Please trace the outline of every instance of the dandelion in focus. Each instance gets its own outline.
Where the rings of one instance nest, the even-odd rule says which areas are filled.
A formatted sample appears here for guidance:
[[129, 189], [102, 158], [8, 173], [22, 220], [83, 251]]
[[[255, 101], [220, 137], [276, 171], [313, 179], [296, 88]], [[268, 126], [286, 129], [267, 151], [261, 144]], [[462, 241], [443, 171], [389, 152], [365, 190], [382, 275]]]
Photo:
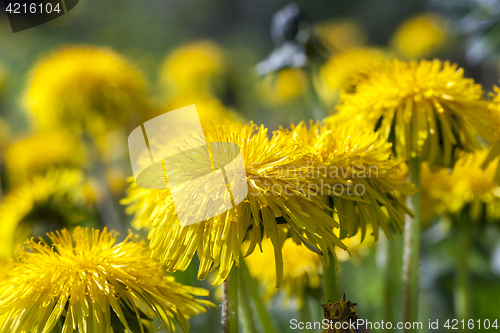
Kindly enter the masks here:
[[393, 158], [390, 143], [378, 133], [357, 126], [351, 123], [336, 124], [332, 122], [325, 125], [319, 123], [313, 124], [308, 127], [302, 122], [290, 129], [292, 136], [302, 147], [312, 155], [312, 168], [309, 172], [309, 179], [321, 189], [321, 193], [329, 197], [330, 203], [340, 223], [340, 238], [351, 237], [360, 231], [364, 240], [367, 230], [367, 225], [371, 224], [374, 236], [377, 241], [380, 227], [388, 237], [388, 225], [399, 231], [404, 223], [404, 214], [411, 214], [400, 198], [401, 195], [411, 195], [414, 187], [401, 178], [401, 160]]
[[228, 122], [219, 127], [205, 128], [207, 142], [230, 142], [239, 146], [245, 163], [248, 188], [247, 198], [233, 209], [202, 222], [182, 227], [177, 218], [173, 201], [168, 190], [153, 191], [141, 189], [132, 184], [129, 190], [128, 197], [121, 202], [129, 205], [127, 212], [136, 214], [133, 221], [135, 226], [150, 226], [149, 236], [152, 254], [173, 271], [186, 269], [196, 251], [200, 260], [198, 279], [204, 279], [208, 272], [218, 268], [216, 284], [220, 283], [226, 279], [234, 263], [238, 265], [240, 258], [240, 247], [244, 240], [248, 240], [250, 244], [245, 256], [253, 252], [257, 244], [261, 244], [263, 238], [270, 238], [275, 252], [277, 284], [281, 282], [283, 274], [283, 262], [281, 250], [283, 240], [279, 234], [278, 223], [288, 224], [291, 233], [319, 254], [334, 250], [334, 245], [346, 249], [333, 233], [333, 228], [338, 227], [322, 197], [315, 194], [308, 196], [310, 182], [299, 173], [301, 167], [307, 164], [308, 156], [289, 134], [282, 131], [275, 131], [270, 139], [267, 135], [267, 128]]
[[19, 251], [18, 258], [9, 263], [7, 275], [0, 284], [0, 330], [16, 333], [27, 332], [47, 332], [59, 328], [61, 332], [98, 332], [109, 333], [118, 331], [116, 326], [135, 332], [144, 332], [145, 323], [154, 315], [159, 318], [168, 331], [174, 331], [175, 322], [179, 323], [185, 332], [189, 329], [188, 318], [206, 310], [212, 303], [193, 297], [209, 295], [206, 290], [184, 286], [176, 282], [173, 277], [166, 276], [158, 263], [151, 259], [145, 242], [130, 234], [122, 243], [116, 243], [116, 233], [105, 230], [101, 231], [77, 227], [71, 235], [67, 230], [48, 234], [52, 245], [41, 239], [38, 243], [33, 240], [27, 241], [24, 248]]
[[397, 29], [393, 37], [392, 42], [395, 51], [403, 57], [411, 59], [425, 57], [433, 54], [442, 47], [446, 40], [447, 34], [445, 22], [445, 18], [433, 13], [428, 13], [424, 14], [420, 14], [410, 18], [401, 24]]
[[378, 66], [369, 73], [363, 73], [364, 77], [353, 87], [352, 91], [344, 91], [340, 96], [341, 103], [338, 107], [339, 118], [346, 121], [358, 121], [361, 126], [376, 130], [395, 143], [395, 151], [398, 156], [408, 160], [412, 157], [420, 157], [422, 161], [428, 161], [430, 168], [452, 166], [460, 151], [481, 147], [476, 137], [478, 128], [484, 128], [488, 118], [488, 110], [485, 102], [481, 100], [483, 92], [481, 86], [471, 79], [463, 77], [463, 70], [456, 65], [436, 60], [432, 61], [408, 62], [393, 60]]
[[15, 247], [30, 236], [44, 235], [47, 231], [51, 231], [66, 227], [74, 226], [80, 223], [88, 223], [93, 217], [92, 213], [96, 199], [91, 184], [81, 171], [68, 169], [69, 170], [52, 170], [42, 175], [37, 175], [20, 183], [5, 196], [0, 207], [0, 223], [2, 232], [0, 234], [0, 257], [5, 258], [12, 255]]
[[50, 131], [45, 131], [23, 136], [10, 143], [6, 148], [5, 155], [6, 165], [9, 182], [13, 183], [18, 183], [27, 179], [36, 174], [42, 174], [53, 168], [69, 168], [82, 166], [84, 159], [84, 155], [79, 143], [75, 138], [67, 136], [64, 132], [54, 130]]
[[145, 80], [141, 73], [122, 56], [107, 48], [103, 48], [87, 46], [74, 46], [64, 48], [42, 59], [32, 70], [25, 99], [25, 105], [40, 127], [45, 129], [64, 128], [72, 132], [87, 131], [95, 135], [100, 135], [111, 129], [123, 126], [132, 113], [144, 111], [147, 104], [145, 91], [146, 87]]

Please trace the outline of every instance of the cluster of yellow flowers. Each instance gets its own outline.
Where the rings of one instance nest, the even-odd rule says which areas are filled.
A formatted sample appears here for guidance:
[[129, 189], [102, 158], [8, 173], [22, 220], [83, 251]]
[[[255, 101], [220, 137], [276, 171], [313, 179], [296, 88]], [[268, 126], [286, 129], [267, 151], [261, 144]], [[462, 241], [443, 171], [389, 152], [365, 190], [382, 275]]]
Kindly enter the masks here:
[[[288, 236], [305, 244], [312, 250], [321, 255], [321, 260], [328, 266], [328, 252], [335, 254], [335, 247], [347, 249], [333, 229], [341, 227], [343, 237], [355, 235], [359, 230], [365, 235], [367, 225], [371, 224], [376, 238], [380, 227], [387, 233], [389, 222], [397, 229], [401, 227], [406, 208], [398, 196], [412, 194], [412, 187], [399, 177], [397, 166], [400, 162], [392, 158], [391, 147], [379, 134], [369, 131], [362, 131], [353, 136], [349, 127], [338, 127], [315, 124], [309, 128], [302, 123], [288, 130], [284, 129], [276, 131], [268, 138], [266, 129], [253, 124], [247, 125], [229, 123], [205, 128], [208, 142], [232, 142], [240, 146], [245, 164], [249, 194], [243, 202], [227, 212], [202, 222], [183, 227], [177, 218], [173, 201], [168, 190], [145, 190], [132, 183], [127, 198], [122, 202], [129, 205], [128, 212], [135, 214], [134, 226], [149, 226], [152, 254], [172, 271], [187, 269], [196, 251], [200, 260], [198, 279], [204, 279], [209, 272], [219, 268], [216, 283], [222, 283], [226, 279], [234, 262], [238, 265], [241, 255], [241, 245], [247, 239], [250, 243], [245, 255], [251, 254], [257, 245], [261, 245], [263, 238], [270, 238], [275, 252], [277, 283], [279, 287], [283, 276], [282, 244]], [[348, 193], [347, 188], [356, 189], [358, 185], [363, 189], [363, 194]], [[288, 228], [284, 231], [277, 226], [282, 223]]]
[[[468, 207], [475, 218], [499, 219], [500, 190], [494, 179], [496, 168], [495, 162], [500, 149], [500, 103], [497, 96], [491, 101], [483, 100], [483, 89], [450, 62], [389, 60], [388, 51], [363, 46], [366, 39], [361, 29], [349, 21], [338, 26], [326, 25], [322, 30], [327, 46], [334, 54], [321, 69], [317, 82], [310, 82], [302, 69], [286, 69], [263, 81], [272, 102], [280, 102], [304, 95], [312, 86], [329, 88], [330, 101], [338, 102], [336, 114], [319, 122], [299, 123], [270, 133], [266, 127], [240, 121], [241, 117], [226, 108], [213, 87], [224, 83], [225, 59], [219, 47], [205, 40], [179, 48], [165, 59], [160, 72], [160, 84], [169, 94], [156, 106], [148, 99], [145, 77], [122, 56], [106, 48], [68, 47], [41, 60], [32, 72], [24, 102], [39, 131], [33, 135], [16, 138], [5, 150], [6, 163], [11, 189], [3, 199], [0, 213], [2, 249], [0, 259], [11, 257], [0, 280], [0, 332], [91, 332], [144, 331], [152, 314], [171, 332], [177, 324], [187, 331], [189, 318], [205, 311], [212, 303], [194, 296], [206, 296], [208, 291], [179, 284], [163, 271], [185, 271], [196, 255], [199, 259], [198, 280], [216, 271], [215, 285], [226, 281], [232, 269], [244, 259], [253, 274], [265, 285], [266, 297], [271, 297], [282, 284], [287, 295], [303, 295], [305, 286], [319, 287], [322, 270], [331, 264], [330, 257], [344, 259], [351, 253], [364, 251], [383, 234], [402, 231], [405, 215], [413, 215], [403, 201], [416, 190], [406, 179], [406, 161], [417, 158], [422, 162], [422, 194], [436, 214], [454, 214]], [[78, 227], [94, 219], [106, 194], [95, 190], [93, 169], [100, 170], [99, 162], [89, 168], [85, 163], [102, 158], [89, 147], [88, 134], [102, 146], [111, 130], [193, 103], [197, 105], [207, 142], [232, 142], [241, 149], [249, 195], [240, 203], [224, 213], [195, 224], [181, 226], [170, 190], [149, 190], [138, 187], [132, 180], [122, 203], [133, 217], [134, 228], [148, 228], [148, 243], [131, 234], [118, 244], [116, 232]], [[444, 28], [438, 17], [417, 17], [399, 30], [393, 40], [395, 51], [404, 57], [422, 56], [437, 47], [444, 39]], [[356, 318], [352, 303], [343, 301], [325, 306], [327, 317], [346, 319], [343, 308]], [[409, 45], [404, 43], [419, 28], [436, 38]], [[62, 230], [25, 242], [14, 255], [14, 248], [28, 237], [45, 233], [41, 231]], [[340, 31], [352, 37], [349, 46], [333, 37]], [[488, 156], [479, 135], [493, 144]], [[202, 204], [202, 198], [192, 196], [193, 209]], [[268, 269], [274, 262], [275, 272]]]

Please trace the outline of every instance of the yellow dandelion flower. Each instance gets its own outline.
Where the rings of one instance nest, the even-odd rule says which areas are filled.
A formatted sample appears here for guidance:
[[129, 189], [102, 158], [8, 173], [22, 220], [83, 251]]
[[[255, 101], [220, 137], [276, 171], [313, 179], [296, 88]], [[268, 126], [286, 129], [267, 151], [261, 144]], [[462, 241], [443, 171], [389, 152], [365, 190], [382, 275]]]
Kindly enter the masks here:
[[132, 332], [144, 332], [144, 321], [148, 319], [144, 314], [157, 316], [169, 331], [174, 331], [175, 322], [179, 323], [185, 332], [189, 329], [188, 318], [206, 310], [212, 303], [194, 298], [194, 296], [208, 296], [208, 291], [179, 284], [171, 277], [165, 275], [161, 265], [150, 258], [150, 254], [144, 241], [139, 241], [138, 237], [131, 234], [121, 243], [116, 243], [116, 233], [105, 230], [101, 231], [77, 227], [71, 235], [66, 229], [48, 235], [51, 245], [40, 239], [39, 244], [33, 240], [27, 241], [25, 247], [20, 250], [18, 258], [9, 263], [7, 277], [0, 284], [0, 326], [2, 332], [51, 332], [58, 324], [62, 332], [100, 332], [107, 333], [116, 332], [112, 324], [116, 317], [123, 327]]
[[340, 96], [341, 103], [338, 107], [339, 117], [345, 121], [357, 122], [362, 126], [377, 130], [385, 137], [395, 141], [395, 150], [397, 155], [408, 160], [412, 157], [420, 157], [422, 161], [428, 161], [430, 167], [443, 166], [448, 167], [453, 165], [460, 150], [470, 150], [480, 146], [476, 137], [476, 128], [482, 127], [487, 120], [488, 112], [485, 102], [481, 100], [483, 92], [481, 86], [470, 79], [463, 77], [463, 70], [455, 64], [443, 63], [439, 60], [429, 61], [423, 60], [419, 62], [413, 61], [408, 63], [397, 60], [392, 60], [380, 65], [358, 82], [352, 91], [344, 91]]
[[224, 58], [221, 50], [216, 44], [210, 41], [204, 40], [185, 45], [177, 49], [168, 56], [163, 63], [160, 70], [160, 81], [167, 86], [177, 86], [179, 89], [198, 90], [196, 89], [207, 90], [211, 79], [217, 74], [222, 73], [224, 66]]
[[457, 214], [463, 210], [468, 209], [472, 221], [477, 221], [481, 219], [485, 219], [489, 221], [500, 219], [500, 187], [494, 180], [494, 175], [496, 171], [496, 167], [492, 164], [484, 169], [480, 167], [484, 161], [487, 153], [484, 149], [461, 157], [457, 162], [452, 170], [443, 169], [433, 172], [429, 169], [428, 165], [424, 164], [422, 170], [422, 194], [423, 200], [422, 205], [426, 204], [425, 209], [432, 211], [435, 215], [448, 214]]
[[42, 128], [66, 128], [71, 131], [86, 130], [99, 135], [106, 130], [122, 126], [134, 111], [143, 111], [146, 104], [145, 89], [145, 80], [141, 73], [137, 70], [124, 58], [110, 49], [86, 46], [75, 46], [61, 49], [43, 59], [33, 68], [25, 100], [26, 107], [32, 114]]
[[302, 69], [294, 68], [287, 68], [273, 74], [267, 74], [259, 84], [258, 89], [265, 100], [273, 104], [280, 104], [304, 96], [308, 89], [308, 84], [309, 84], [307, 76]]
[[70, 170], [52, 170], [43, 175], [38, 175], [18, 185], [4, 197], [0, 209], [0, 244], [0, 257], [5, 258], [12, 255], [16, 245], [22, 242], [30, 235], [42, 235], [48, 230], [55, 230], [69, 225], [83, 222], [91, 213], [94, 202], [89, 200], [88, 192], [91, 191], [89, 182], [80, 170]]
[[330, 197], [330, 203], [333, 207], [341, 226], [340, 234], [341, 238], [354, 236], [360, 229], [363, 240], [367, 231], [367, 225], [372, 224], [374, 239], [378, 240], [379, 226], [388, 237], [388, 222], [396, 230], [400, 230], [406, 213], [412, 214], [401, 200], [400, 195], [411, 195], [413, 191], [413, 185], [406, 182], [401, 176], [401, 160], [393, 158], [390, 143], [378, 133], [364, 128], [360, 128], [351, 123], [335, 123], [331, 122], [324, 125], [318, 123], [312, 124], [309, 128], [302, 122], [290, 130], [294, 138], [305, 150], [310, 152], [313, 156], [311, 168], [308, 172], [308, 178], [319, 187], [321, 193]]
[[[176, 215], [174, 204], [168, 190], [143, 190], [132, 184], [129, 190], [128, 197], [121, 202], [129, 205], [127, 212], [136, 214], [133, 222], [136, 227], [150, 225], [149, 237], [153, 254], [172, 271], [186, 270], [196, 251], [200, 260], [198, 279], [204, 279], [209, 271], [218, 270], [217, 285], [226, 279], [234, 262], [238, 265], [240, 258], [240, 246], [244, 240], [249, 240], [250, 244], [246, 255], [253, 252], [256, 245], [261, 243], [262, 237], [270, 238], [274, 248], [276, 260], [277, 284], [282, 280], [283, 259], [281, 253], [282, 241], [278, 235], [278, 223], [287, 224], [293, 233], [318, 253], [332, 251], [334, 245], [346, 249], [333, 233], [333, 228], [338, 226], [322, 197], [314, 194], [308, 196], [309, 182], [300, 175], [300, 168], [306, 165], [309, 157], [287, 132], [275, 131], [270, 139], [267, 134], [267, 129], [251, 124], [228, 123], [219, 127], [205, 127], [207, 142], [230, 142], [239, 146], [245, 163], [248, 188], [248, 194], [245, 200], [232, 209], [208, 220], [182, 227]], [[322, 256], [322, 261], [329, 259]]]
[[[300, 306], [302, 306], [303, 295], [306, 287], [317, 288], [320, 286], [321, 263], [319, 257], [302, 244], [297, 244], [292, 238], [287, 238], [283, 243], [282, 251], [283, 255], [283, 274], [282, 287], [285, 292], [288, 300], [292, 296], [297, 297]], [[264, 297], [266, 300], [272, 297], [278, 290], [275, 283], [276, 279], [276, 275], [274, 270], [270, 269], [275, 263], [275, 259], [273, 255], [273, 246], [270, 240], [266, 239], [262, 241], [262, 251], [257, 250], [244, 259], [252, 276], [258, 280], [265, 288]]]
[[367, 39], [367, 34], [364, 28], [357, 22], [353, 20], [340, 20], [342, 21], [329, 22], [320, 26], [318, 32], [321, 39], [327, 47], [334, 51], [344, 52], [358, 48], [364, 45]]
[[372, 66], [381, 63], [385, 57], [382, 50], [374, 48], [359, 48], [357, 49], [351, 49], [343, 53], [334, 54], [320, 70], [321, 84], [324, 88], [320, 89], [323, 100], [324, 99], [330, 104], [337, 101], [340, 92], [352, 75]]
[[77, 167], [82, 165], [84, 158], [83, 153], [78, 141], [72, 137], [68, 137], [64, 132], [54, 130], [39, 132], [23, 136], [10, 143], [6, 148], [5, 153], [5, 161], [9, 181], [16, 183], [26, 179], [35, 174], [43, 174], [48, 170], [55, 167]]
[[395, 50], [402, 56], [406, 58], [421, 58], [433, 54], [441, 47], [442, 47], [447, 37], [447, 33], [445, 25], [445, 18], [433, 13], [426, 13], [424, 14], [419, 14], [410, 18], [401, 24], [397, 29], [392, 39], [392, 43]]

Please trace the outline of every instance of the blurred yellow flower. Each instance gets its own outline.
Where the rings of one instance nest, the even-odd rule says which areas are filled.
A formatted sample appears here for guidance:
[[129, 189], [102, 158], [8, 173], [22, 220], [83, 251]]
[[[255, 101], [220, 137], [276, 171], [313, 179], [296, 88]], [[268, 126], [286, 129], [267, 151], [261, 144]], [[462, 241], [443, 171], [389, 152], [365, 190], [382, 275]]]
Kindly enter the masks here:
[[382, 50], [375, 48], [359, 48], [357, 49], [351, 49], [343, 53], [334, 54], [320, 70], [320, 84], [322, 88], [320, 90], [322, 98], [329, 104], [331, 104], [337, 101], [341, 90], [352, 75], [370, 67], [381, 63], [386, 58]]
[[71, 132], [86, 130], [94, 134], [101, 134], [106, 131], [124, 125], [133, 112], [143, 112], [146, 106], [146, 84], [143, 75], [122, 56], [107, 48], [103, 48], [87, 46], [74, 46], [61, 49], [43, 59], [33, 68], [28, 85], [28, 89], [25, 99], [25, 105], [32, 114], [41, 128], [59, 128], [66, 129]]
[[494, 175], [497, 167], [491, 164], [485, 169], [481, 167], [487, 155], [486, 150], [480, 150], [473, 153], [465, 155], [458, 160], [452, 170], [444, 169], [432, 172], [426, 163], [422, 165], [421, 178], [422, 206], [436, 215], [449, 214], [457, 214], [467, 208], [469, 211], [471, 221], [477, 221], [483, 218], [489, 221], [500, 219], [500, 186], [494, 180]]
[[[374, 235], [372, 226], [368, 225], [364, 235], [363, 232], [357, 232], [354, 236], [343, 238], [342, 242], [347, 246], [348, 252], [340, 249], [336, 249], [336, 253], [339, 261], [360, 260], [362, 256], [368, 254], [370, 250], [374, 245], [376, 241]], [[340, 237], [340, 229], [335, 229], [335, 234]]]
[[338, 52], [344, 52], [358, 48], [364, 45], [367, 39], [367, 34], [364, 28], [357, 22], [353, 20], [345, 19], [347, 20], [335, 21], [320, 25], [319, 30], [319, 35], [324, 43], [331, 51]]
[[10, 143], [6, 148], [5, 155], [8, 180], [13, 184], [25, 180], [35, 174], [42, 174], [55, 167], [78, 167], [82, 165], [84, 159], [84, 155], [78, 141], [74, 137], [70, 137], [64, 132], [54, 130], [39, 132], [23, 136]]
[[473, 79], [463, 78], [463, 70], [456, 65], [436, 60], [432, 61], [408, 62], [392, 60], [377, 66], [370, 72], [363, 73], [363, 78], [349, 91], [345, 90], [341, 93], [337, 119], [349, 122], [357, 122], [359, 126], [377, 130], [386, 138], [394, 138], [396, 155], [407, 160], [411, 157], [419, 157], [424, 161], [428, 161], [431, 168], [442, 166], [451, 167], [461, 150], [471, 150], [480, 146], [476, 137], [477, 129], [485, 126], [488, 120], [487, 103], [481, 100], [483, 92], [481, 85], [475, 84]]
[[175, 50], [166, 58], [161, 67], [160, 72], [160, 81], [163, 85], [176, 87], [181, 90], [185, 89], [192, 90], [200, 89], [205, 91], [209, 90], [210, 81], [214, 76], [224, 71], [224, 59], [222, 51], [214, 42], [203, 40], [182, 46]]
[[[278, 232], [278, 222], [287, 223], [294, 233], [318, 252], [333, 251], [334, 247], [346, 248], [333, 233], [333, 228], [338, 227], [322, 197], [315, 194], [309, 195], [310, 182], [300, 174], [300, 168], [307, 164], [309, 157], [287, 132], [276, 131], [269, 139], [266, 128], [250, 124], [227, 123], [221, 126], [205, 127], [207, 142], [231, 142], [239, 146], [245, 163], [248, 188], [248, 194], [245, 200], [231, 210], [201, 222], [182, 227], [177, 217], [173, 201], [168, 190], [150, 190], [140, 189], [133, 183], [129, 189], [128, 197], [121, 202], [128, 205], [127, 213], [135, 213], [133, 223], [136, 227], [150, 226], [149, 237], [153, 255], [166, 265], [169, 270], [186, 270], [196, 251], [200, 260], [198, 279], [204, 279], [209, 271], [218, 270], [217, 285], [226, 279], [234, 263], [238, 265], [240, 258], [240, 246], [245, 239], [251, 241], [246, 255], [253, 252], [256, 245], [261, 243], [263, 237], [270, 238], [274, 248], [277, 274], [277, 286], [282, 281], [283, 265], [281, 249], [282, 244]], [[193, 195], [193, 207], [197, 205], [195, 200], [203, 200]], [[329, 258], [321, 257], [328, 264]]]
[[484, 168], [494, 161], [497, 166], [497, 170], [494, 175], [496, 183], [500, 184], [500, 160], [499, 162], [500, 151], [500, 88], [496, 86], [493, 86], [493, 91], [489, 94], [492, 99], [488, 104], [489, 114], [489, 126], [487, 131], [481, 131], [481, 136], [487, 140], [491, 144], [489, 153], [482, 167]]
[[0, 207], [0, 244], [0, 257], [5, 258], [11, 255], [16, 245], [23, 241], [30, 235], [42, 235], [48, 230], [54, 230], [82, 222], [91, 216], [95, 202], [94, 193], [89, 182], [80, 170], [52, 170], [43, 175], [38, 175], [18, 185], [5, 196]]
[[151, 316], [157, 317], [169, 332], [173, 332], [177, 322], [186, 332], [189, 328], [188, 318], [205, 311], [207, 306], [214, 306], [210, 302], [194, 298], [194, 296], [208, 296], [208, 290], [180, 285], [171, 277], [165, 275], [161, 265], [152, 259], [145, 243], [131, 234], [121, 243], [116, 243], [116, 233], [77, 227], [71, 235], [66, 229], [53, 233], [49, 233], [50, 244], [42, 239], [38, 243], [33, 240], [26, 241], [25, 248], [20, 249], [18, 257], [7, 265], [7, 275], [0, 283], [0, 326], [2, 330], [14, 333], [31, 332], [51, 332], [55, 330], [62, 332], [99, 332], [106, 333], [117, 332], [113, 328], [126, 329], [131, 332], [143, 332], [145, 323], [149, 321]]
[[307, 92], [309, 83], [307, 76], [302, 69], [294, 68], [287, 68], [275, 73], [266, 75], [259, 85], [259, 90], [264, 99], [273, 104], [280, 104], [304, 96]]
[[414, 16], [402, 23], [397, 29], [392, 39], [393, 46], [397, 53], [406, 58], [419, 58], [431, 55], [437, 51], [443, 45], [446, 40], [447, 36], [445, 25], [445, 18], [433, 13], [427, 13]]
[[201, 123], [204, 127], [208, 123], [220, 124], [229, 121], [243, 121], [243, 117], [237, 113], [226, 108], [219, 99], [206, 92], [199, 90], [184, 90], [178, 92], [161, 107], [158, 113], [160, 114], [186, 106], [195, 104]]
[[[302, 307], [303, 294], [306, 287], [317, 288], [320, 286], [321, 262], [317, 255], [308, 249], [302, 244], [295, 243], [293, 239], [287, 238], [283, 243], [282, 251], [283, 255], [283, 278], [282, 287], [286, 293], [287, 297], [296, 296], [299, 302], [299, 306]], [[261, 244], [263, 251], [257, 250], [244, 259], [252, 276], [258, 280], [262, 284], [265, 289], [264, 297], [266, 300], [272, 297], [278, 290], [276, 287], [276, 275], [275, 270], [269, 268], [274, 266], [275, 261], [272, 242], [268, 239], [264, 239]]]

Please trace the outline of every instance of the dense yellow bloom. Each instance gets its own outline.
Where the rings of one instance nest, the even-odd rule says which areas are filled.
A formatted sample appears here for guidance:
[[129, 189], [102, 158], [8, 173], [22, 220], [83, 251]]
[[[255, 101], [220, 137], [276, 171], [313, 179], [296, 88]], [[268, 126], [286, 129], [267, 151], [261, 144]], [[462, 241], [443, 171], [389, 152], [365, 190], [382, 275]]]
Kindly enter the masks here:
[[422, 204], [425, 210], [431, 210], [435, 215], [446, 214], [458, 214], [467, 207], [472, 221], [476, 221], [482, 218], [489, 220], [496, 220], [500, 219], [500, 187], [494, 180], [494, 175], [496, 171], [496, 166], [491, 164], [484, 169], [481, 167], [487, 154], [485, 150], [481, 150], [461, 157], [457, 162], [452, 170], [443, 169], [433, 173], [426, 164], [422, 165], [421, 178]]
[[358, 22], [351, 20], [343, 20], [341, 21], [336, 21], [327, 23], [319, 27], [319, 36], [327, 47], [333, 51], [337, 51], [344, 52], [349, 50], [358, 48], [365, 44], [367, 38], [367, 34], [365, 30]]
[[430, 55], [436, 51], [445, 42], [447, 35], [445, 27], [445, 19], [437, 14], [420, 14], [410, 18], [401, 24], [396, 31], [393, 37], [392, 43], [396, 51], [402, 56], [406, 58], [418, 58]]
[[260, 84], [259, 89], [266, 100], [272, 103], [279, 104], [304, 96], [307, 92], [309, 83], [306, 75], [302, 69], [294, 68], [287, 68], [275, 73], [267, 75]]
[[[333, 251], [334, 245], [346, 249], [333, 233], [333, 228], [340, 226], [334, 220], [331, 212], [321, 197], [309, 191], [309, 182], [300, 174], [300, 168], [306, 165], [309, 157], [293, 139], [290, 134], [280, 131], [274, 132], [270, 139], [267, 135], [267, 129], [250, 124], [227, 123], [219, 127], [205, 127], [208, 142], [231, 142], [239, 146], [245, 163], [248, 188], [247, 198], [231, 210], [202, 222], [182, 227], [176, 215], [174, 204], [168, 190], [143, 190], [132, 184], [127, 199], [122, 202], [129, 204], [128, 213], [135, 213], [134, 226], [142, 226], [151, 225], [149, 235], [152, 253], [156, 257], [172, 271], [186, 269], [196, 251], [200, 260], [198, 279], [204, 279], [209, 271], [219, 268], [216, 283], [221, 283], [228, 275], [234, 262], [238, 264], [240, 257], [240, 246], [245, 239], [251, 241], [246, 255], [253, 252], [256, 245], [261, 243], [263, 237], [270, 238], [274, 247], [278, 285], [282, 278], [283, 261], [281, 253], [282, 241], [278, 234], [278, 223], [286, 223], [290, 228], [290, 232], [321, 252]], [[328, 257], [321, 258], [327, 261]]]
[[210, 41], [198, 41], [179, 48], [172, 52], [165, 60], [160, 69], [160, 81], [167, 86], [175, 86], [181, 90], [187, 89], [190, 90], [198, 90], [196, 89], [207, 90], [209, 87], [210, 81], [216, 74], [220, 74], [223, 70], [224, 66], [224, 58], [221, 50], [216, 44]]
[[487, 103], [481, 100], [483, 92], [481, 86], [474, 83], [473, 79], [463, 78], [463, 69], [447, 62], [423, 60], [419, 62], [413, 61], [408, 63], [395, 60], [388, 61], [369, 72], [365, 72], [352, 90], [341, 93], [341, 103], [338, 107], [340, 119], [349, 122], [358, 122], [361, 126], [377, 130], [385, 137], [395, 141], [395, 150], [397, 155], [406, 159], [418, 156], [424, 161], [428, 161], [431, 168], [438, 166], [452, 166], [460, 150], [470, 150], [479, 146], [476, 136], [476, 129], [486, 125], [488, 114]]
[[178, 322], [186, 332], [189, 328], [188, 318], [206, 311], [205, 307], [211, 305], [209, 301], [195, 299], [194, 296], [208, 296], [207, 290], [184, 286], [175, 282], [174, 278], [165, 276], [161, 265], [150, 258], [150, 254], [144, 241], [140, 241], [131, 234], [121, 243], [116, 243], [116, 233], [105, 230], [101, 232], [77, 227], [71, 235], [66, 229], [48, 235], [51, 245], [41, 239], [39, 243], [31, 240], [20, 250], [18, 258], [12, 261], [7, 268], [7, 276], [0, 283], [0, 331], [18, 333], [25, 332], [49, 332], [58, 327], [60, 332], [96, 332], [111, 333], [113, 317], [117, 317], [123, 327], [132, 332], [143, 332], [145, 318], [142, 313], [157, 316], [169, 331], [174, 331], [174, 323]]
[[320, 70], [321, 82], [327, 86], [320, 90], [322, 93], [322, 97], [324, 98], [330, 103], [337, 101], [339, 93], [348, 81], [351, 76], [371, 66], [381, 63], [385, 57], [383, 51], [375, 48], [359, 48], [357, 49], [351, 49], [343, 53], [334, 54]]
[[[302, 296], [306, 287], [317, 288], [320, 286], [321, 262], [317, 255], [308, 249], [302, 244], [295, 243], [293, 239], [287, 238], [283, 243], [282, 251], [283, 255], [283, 274], [282, 287], [288, 297], [292, 296], [296, 296], [302, 306]], [[262, 251], [257, 250], [244, 259], [250, 271], [251, 275], [259, 281], [264, 286], [265, 290], [264, 298], [268, 299], [274, 295], [278, 290], [276, 287], [276, 276], [275, 271], [270, 268], [274, 266], [275, 259], [273, 254], [273, 246], [270, 240], [266, 239], [262, 241]]]
[[100, 134], [108, 129], [122, 126], [133, 112], [143, 112], [146, 103], [145, 90], [145, 80], [140, 72], [133, 67], [127, 60], [110, 49], [86, 46], [75, 46], [61, 49], [43, 59], [33, 68], [25, 101], [27, 107], [42, 128], [63, 128], [72, 131], [87, 130], [95, 134]]
[[35, 233], [39, 235], [41, 230], [55, 230], [73, 224], [79, 223], [88, 218], [93, 206], [95, 198], [89, 182], [80, 170], [52, 170], [43, 175], [39, 175], [21, 183], [5, 196], [0, 207], [0, 244], [0, 257], [5, 258], [11, 255], [16, 245], [24, 241], [33, 231], [33, 227], [37, 227]]
[[330, 203], [336, 214], [341, 226], [341, 238], [354, 236], [360, 230], [364, 239], [367, 231], [367, 225], [371, 224], [375, 240], [378, 240], [380, 226], [388, 237], [388, 222], [395, 230], [399, 231], [404, 222], [404, 214], [409, 212], [399, 195], [411, 195], [413, 191], [413, 185], [406, 183], [401, 175], [401, 160], [393, 158], [390, 143], [378, 133], [365, 128], [361, 128], [351, 123], [336, 123], [332, 122], [322, 125], [318, 123], [307, 127], [304, 122], [292, 127], [291, 132], [296, 141], [313, 156], [311, 160], [311, 167], [308, 171], [308, 179], [318, 186], [320, 193], [330, 196]]
[[78, 141], [71, 137], [69, 137], [63, 132], [55, 130], [35, 133], [24, 136], [12, 142], [6, 147], [5, 156], [5, 160], [9, 181], [15, 183], [24, 180], [34, 174], [41, 174], [54, 167], [77, 167], [82, 165], [84, 159], [82, 150]]

